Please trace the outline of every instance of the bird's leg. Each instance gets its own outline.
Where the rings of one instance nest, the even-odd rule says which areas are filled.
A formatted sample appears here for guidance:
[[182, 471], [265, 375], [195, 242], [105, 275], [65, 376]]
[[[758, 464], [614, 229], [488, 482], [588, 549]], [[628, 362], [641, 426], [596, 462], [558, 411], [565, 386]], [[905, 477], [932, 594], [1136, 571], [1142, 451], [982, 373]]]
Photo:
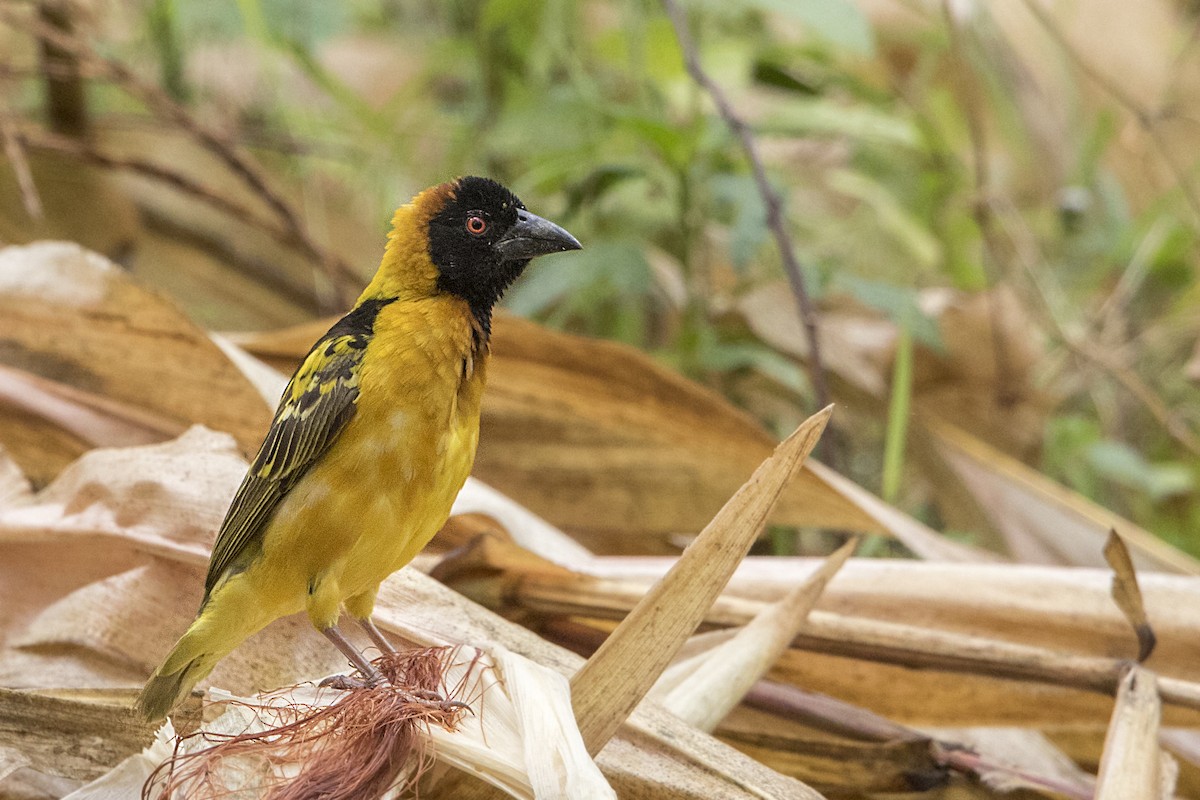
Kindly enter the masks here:
[[397, 655], [397, 650], [387, 639], [384, 634], [376, 625], [370, 617], [368, 616], [356, 619], [371, 640], [380, 650], [384, 655]]
[[[443, 710], [464, 709], [470, 709], [468, 704], [455, 700], [449, 700], [436, 690], [408, 687], [398, 690], [401, 695], [405, 695], [410, 702], [420, 702]], [[356, 618], [362, 628], [381, 651], [388, 655], [396, 655], [398, 651], [386, 638], [383, 633], [369, 616]]]
[[[362, 684], [367, 687], [378, 686], [387, 682], [385, 677], [348, 641], [335, 624], [321, 631], [348, 659], [359, 671], [363, 678]], [[351, 688], [356, 688], [357, 682], [346, 676], [336, 676], [321, 682], [323, 686], [331, 686], [342, 689]]]

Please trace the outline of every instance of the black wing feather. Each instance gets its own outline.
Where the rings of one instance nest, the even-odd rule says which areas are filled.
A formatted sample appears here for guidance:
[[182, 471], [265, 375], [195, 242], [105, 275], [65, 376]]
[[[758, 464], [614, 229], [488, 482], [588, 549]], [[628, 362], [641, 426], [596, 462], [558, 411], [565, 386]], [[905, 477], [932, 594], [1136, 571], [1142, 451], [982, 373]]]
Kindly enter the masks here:
[[343, 318], [313, 347], [285, 390], [265, 440], [233, 500], [214, 545], [205, 584], [206, 598], [223, 576], [260, 546], [266, 525], [288, 491], [323, 455], [354, 416], [358, 394], [359, 371], [378, 311], [386, 301], [367, 301]]

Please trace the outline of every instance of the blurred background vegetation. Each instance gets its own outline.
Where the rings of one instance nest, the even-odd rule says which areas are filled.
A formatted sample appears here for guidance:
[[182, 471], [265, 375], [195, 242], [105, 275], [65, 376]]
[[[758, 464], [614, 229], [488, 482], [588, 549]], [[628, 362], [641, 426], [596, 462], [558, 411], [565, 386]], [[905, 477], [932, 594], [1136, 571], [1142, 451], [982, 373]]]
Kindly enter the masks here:
[[[104, 252], [216, 329], [269, 329], [343, 309], [347, 292], [373, 272], [392, 209], [422, 187], [461, 173], [488, 174], [509, 185], [532, 209], [565, 225], [586, 245], [581, 253], [538, 261], [505, 300], [508, 310], [557, 328], [632, 344], [723, 394], [780, 434], [814, 410], [813, 365], [749, 161], [731, 127], [685, 69], [676, 33], [661, 4], [644, 0], [344, 0], [52, 0], [0, 0], [0, 110], [7, 159], [0, 171], [0, 241], [69, 238]], [[1200, 219], [1200, 59], [1196, 4], [1163, 0], [981, 3], [970, 0], [692, 0], [684, 4], [702, 63], [752, 129], [815, 303], [840, 442], [826, 457], [857, 482], [939, 528], [972, 530], [970, 514], [935, 500], [940, 475], [910, 418], [946, 420], [1187, 550], [1200, 555], [1197, 229]], [[247, 153], [264, 166], [285, 210], [229, 170], [221, 149]], [[204, 193], [234, 197], [277, 229], [214, 206]], [[38, 46], [38, 32], [73, 31], [86, 48]], [[194, 182], [189, 192], [143, 163]]]

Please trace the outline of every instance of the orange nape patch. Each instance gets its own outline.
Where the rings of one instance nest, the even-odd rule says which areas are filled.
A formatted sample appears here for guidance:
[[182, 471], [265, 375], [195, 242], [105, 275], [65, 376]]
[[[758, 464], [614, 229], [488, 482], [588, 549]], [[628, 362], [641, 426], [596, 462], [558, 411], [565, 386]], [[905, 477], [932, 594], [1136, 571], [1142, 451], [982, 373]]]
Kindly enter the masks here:
[[[264, 729], [237, 735], [215, 734], [203, 731], [176, 738], [174, 754], [151, 774], [142, 788], [142, 799], [182, 797], [201, 800], [228, 797], [249, 789], [270, 800], [297, 800], [320, 797], [324, 800], [374, 800], [400, 782], [405, 792], [414, 787], [427, 765], [417, 724], [436, 724], [452, 731], [466, 708], [454, 701], [454, 693], [462, 693], [462, 684], [448, 690], [443, 685], [443, 673], [458, 651], [446, 647], [415, 650], [382, 656], [374, 662], [390, 684], [348, 690], [331, 705], [300, 704], [287, 698], [291, 689], [274, 693], [261, 704], [241, 704], [252, 710]], [[422, 692], [445, 692], [450, 700], [441, 704], [413, 697]], [[299, 765], [299, 774], [287, 779], [273, 765]], [[198, 739], [211, 744], [185, 753], [184, 744]], [[251, 777], [261, 781], [257, 786], [243, 785]]]
[[383, 258], [375, 275], [358, 299], [356, 305], [372, 298], [393, 297], [403, 299], [416, 299], [434, 294], [437, 290], [438, 270], [429, 255], [428, 227], [431, 219], [439, 213], [448, 201], [455, 197], [458, 184], [457, 180], [429, 188], [419, 193], [408, 203], [399, 207], [393, 215], [392, 226]]

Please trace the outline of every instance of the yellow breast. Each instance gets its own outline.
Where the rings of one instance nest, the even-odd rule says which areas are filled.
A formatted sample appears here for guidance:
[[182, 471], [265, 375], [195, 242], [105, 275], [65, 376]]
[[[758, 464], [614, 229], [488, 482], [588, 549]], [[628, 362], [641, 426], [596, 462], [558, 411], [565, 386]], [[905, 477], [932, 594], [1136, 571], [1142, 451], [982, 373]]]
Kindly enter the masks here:
[[340, 601], [374, 590], [383, 579], [409, 562], [447, 520], [453, 502], [471, 470], [478, 439], [480, 401], [485, 378], [486, 350], [478, 351], [466, 304], [455, 298], [441, 296], [417, 301], [392, 303], [380, 313], [361, 368], [360, 389], [355, 415], [329, 450], [286, 497], [264, 538], [263, 564], [291, 603], [304, 603], [313, 581], [332, 581]]

